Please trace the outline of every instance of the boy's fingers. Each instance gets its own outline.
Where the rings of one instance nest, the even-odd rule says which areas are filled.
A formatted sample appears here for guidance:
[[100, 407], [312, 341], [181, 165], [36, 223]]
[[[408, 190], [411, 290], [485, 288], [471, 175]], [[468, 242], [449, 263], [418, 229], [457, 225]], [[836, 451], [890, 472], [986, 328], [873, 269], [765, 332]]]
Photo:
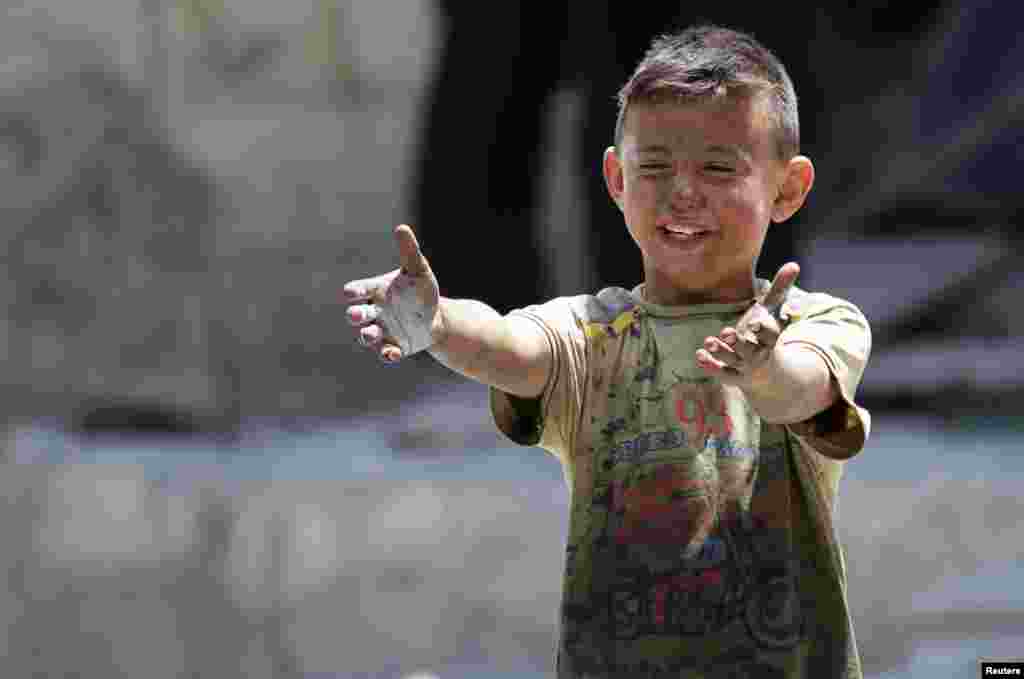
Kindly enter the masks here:
[[724, 340], [720, 334], [718, 337], [709, 337], [705, 338], [705, 348], [709, 350], [716, 358], [721, 358], [720, 354], [736, 353], [733, 349], [734, 344], [730, 344]]
[[381, 360], [387, 363], [393, 363], [399, 361], [402, 357], [402, 353], [400, 348], [390, 344], [386, 344], [379, 350], [379, 356]]
[[788, 262], [781, 267], [777, 273], [768, 292], [761, 303], [768, 308], [778, 307], [783, 303], [789, 290], [795, 282], [800, 272], [800, 266], [795, 262]]
[[347, 301], [360, 301], [369, 297], [366, 294], [366, 287], [364, 281], [352, 281], [345, 284], [342, 289], [342, 297]]
[[372, 350], [382, 362], [390, 363], [395, 362], [401, 358], [402, 353], [400, 348], [394, 344], [393, 338], [387, 337], [381, 327], [375, 324], [371, 324], [360, 329], [358, 335], [358, 340], [359, 344]]
[[753, 330], [759, 343], [766, 347], [774, 347], [777, 342], [780, 335], [780, 328], [773, 323], [758, 324]]
[[350, 324], [357, 326], [375, 321], [379, 317], [380, 311], [380, 306], [372, 305], [354, 305], [348, 308], [348, 317]]
[[393, 276], [393, 272], [372, 278], [351, 281], [345, 284], [342, 289], [342, 295], [346, 302], [355, 302], [371, 300], [382, 290], [386, 289], [389, 279]]
[[704, 348], [714, 359], [728, 366], [733, 367], [740, 362], [740, 357], [731, 347], [718, 338], [714, 337], [708, 337], [705, 341]]
[[377, 325], [369, 325], [359, 330], [359, 343], [365, 346], [372, 347], [380, 342], [383, 336], [382, 329]]
[[722, 369], [726, 367], [724, 363], [715, 358], [705, 349], [701, 348], [696, 353], [697, 362], [703, 367], [707, 368]]
[[416, 276], [427, 272], [430, 268], [421, 252], [415, 234], [408, 225], [403, 224], [396, 227], [394, 232], [398, 245], [401, 266], [405, 273]]
[[697, 350], [696, 355], [696, 361], [698, 366], [710, 374], [714, 375], [720, 379], [727, 381], [740, 375], [736, 369], [715, 358], [706, 350], [702, 348]]
[[[731, 337], [734, 338], [730, 345], [735, 351], [744, 347], [745, 344], [754, 345], [758, 344], [758, 340], [755, 328], [757, 327], [756, 322], [742, 322], [733, 332]], [[730, 338], [727, 336], [726, 341]]]

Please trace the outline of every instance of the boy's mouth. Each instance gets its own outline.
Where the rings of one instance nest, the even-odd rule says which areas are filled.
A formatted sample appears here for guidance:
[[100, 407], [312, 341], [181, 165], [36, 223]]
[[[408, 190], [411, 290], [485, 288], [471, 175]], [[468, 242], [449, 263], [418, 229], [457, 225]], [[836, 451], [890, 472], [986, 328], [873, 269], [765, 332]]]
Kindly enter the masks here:
[[661, 224], [658, 228], [668, 237], [675, 240], [688, 241], [693, 241], [701, 238], [711, 233], [711, 229], [698, 226], [686, 226], [675, 224]]
[[702, 220], [687, 218], [676, 215], [675, 216], [665, 215], [656, 220], [655, 225], [661, 230], [671, 235], [685, 237], [693, 237], [709, 233], [714, 230], [702, 223]]

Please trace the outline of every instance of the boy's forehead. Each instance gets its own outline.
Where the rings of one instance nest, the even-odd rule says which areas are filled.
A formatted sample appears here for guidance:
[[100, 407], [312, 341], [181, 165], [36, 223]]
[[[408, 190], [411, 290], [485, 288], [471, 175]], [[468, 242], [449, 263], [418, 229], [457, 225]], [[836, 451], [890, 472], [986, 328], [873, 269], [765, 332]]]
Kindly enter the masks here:
[[663, 99], [636, 102], [629, 105], [624, 120], [623, 145], [635, 152], [649, 152], [668, 151], [680, 147], [731, 147], [753, 153], [756, 147], [773, 143], [776, 132], [769, 102], [762, 96], [733, 95], [695, 100]]

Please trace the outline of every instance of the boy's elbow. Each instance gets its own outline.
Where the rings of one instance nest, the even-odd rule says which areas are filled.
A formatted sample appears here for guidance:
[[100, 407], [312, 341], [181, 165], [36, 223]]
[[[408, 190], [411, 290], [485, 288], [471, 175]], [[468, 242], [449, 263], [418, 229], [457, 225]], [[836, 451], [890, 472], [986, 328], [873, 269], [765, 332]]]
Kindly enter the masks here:
[[771, 424], [788, 425], [795, 424], [809, 420], [826, 411], [842, 398], [838, 384], [824, 360], [815, 352], [791, 346], [788, 352], [787, 369], [790, 373], [791, 392], [787, 397], [776, 401], [775, 408], [761, 414], [762, 419]]
[[795, 399], [789, 403], [789, 407], [784, 407], [777, 412], [763, 415], [762, 419], [771, 424], [784, 425], [792, 425], [810, 420], [833, 407], [842, 397], [832, 379], [831, 385], [823, 387], [816, 386], [808, 390], [803, 399]]
[[510, 368], [507, 384], [499, 386], [502, 390], [523, 398], [536, 398], [542, 395], [550, 378], [554, 363], [551, 347], [543, 330], [532, 320], [520, 316], [508, 315], [504, 317], [505, 333], [508, 340], [508, 357]]

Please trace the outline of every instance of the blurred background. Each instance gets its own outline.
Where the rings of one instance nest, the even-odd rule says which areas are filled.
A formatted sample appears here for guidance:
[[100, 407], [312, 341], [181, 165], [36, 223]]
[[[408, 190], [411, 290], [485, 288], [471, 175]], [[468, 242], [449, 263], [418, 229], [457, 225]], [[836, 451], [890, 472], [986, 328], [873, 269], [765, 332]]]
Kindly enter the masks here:
[[[768, 278], [788, 258], [803, 264], [802, 288], [827, 290], [857, 303], [873, 323], [875, 347], [859, 396], [876, 417], [870, 446], [848, 465], [838, 515], [850, 573], [850, 597], [867, 677], [973, 677], [977, 659], [1019, 657], [1024, 634], [1023, 422], [1024, 382], [1020, 166], [1024, 127], [1024, 45], [1017, 41], [1015, 2], [824, 3], [814, 10], [714, 9], [697, 15], [681, 3], [648, 2], [642, 14], [619, 3], [472, 3], [453, 0], [37, 0], [9, 0], [0, 27], [0, 210], [3, 219], [0, 414], [3, 424], [0, 677], [187, 677], [380, 678], [551, 677], [568, 500], [558, 462], [539, 449], [510, 446], [490, 423], [485, 390], [421, 356], [387, 368], [356, 345], [337, 294], [345, 282], [396, 268], [392, 226], [413, 223], [447, 296], [480, 298], [503, 312], [545, 299], [639, 282], [640, 259], [600, 182], [600, 156], [611, 140], [616, 93], [655, 32], [701, 20], [728, 23], [760, 36], [789, 66], [800, 96], [804, 151], [815, 160], [819, 178], [807, 205], [793, 221], [772, 228], [759, 274]], [[483, 243], [501, 256], [477, 259]]]

